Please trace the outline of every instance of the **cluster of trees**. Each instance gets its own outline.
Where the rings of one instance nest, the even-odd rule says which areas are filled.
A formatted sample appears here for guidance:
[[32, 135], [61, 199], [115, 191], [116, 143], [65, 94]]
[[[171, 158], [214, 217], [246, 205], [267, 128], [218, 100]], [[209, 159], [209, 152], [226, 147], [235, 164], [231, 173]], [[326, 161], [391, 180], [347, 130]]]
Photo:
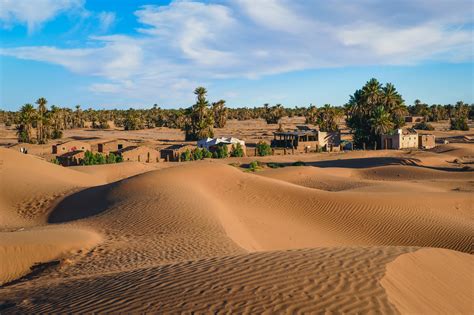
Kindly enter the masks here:
[[[50, 139], [62, 138], [63, 130], [74, 128], [83, 128], [88, 121], [93, 128], [105, 129], [110, 127], [110, 122], [127, 130], [136, 130], [148, 128], [165, 127], [184, 130], [186, 140], [196, 140], [214, 136], [214, 128], [224, 128], [228, 119], [263, 119], [269, 124], [278, 124], [282, 117], [302, 116], [306, 118], [306, 122], [318, 126], [321, 131], [337, 131], [339, 122], [345, 117], [347, 126], [353, 130], [355, 145], [361, 147], [364, 143], [368, 146], [374, 146], [379, 135], [403, 126], [404, 116], [409, 114], [424, 117], [426, 122], [433, 122], [450, 119], [451, 129], [468, 130], [468, 119], [474, 119], [474, 104], [468, 105], [458, 101], [455, 105], [425, 104], [418, 100], [412, 106], [405, 106], [403, 99], [392, 83], [383, 85], [375, 79], [371, 79], [351, 96], [348, 103], [340, 107], [335, 107], [327, 104], [319, 108], [315, 106], [286, 108], [279, 104], [272, 106], [265, 104], [260, 107], [226, 108], [224, 99], [210, 104], [206, 97], [207, 92], [204, 87], [195, 88], [196, 103], [189, 108], [163, 109], [154, 104], [151, 109], [105, 110], [82, 109], [78, 104], [74, 110], [53, 105], [49, 110], [46, 99], [41, 98], [36, 101], [37, 108], [30, 104], [26, 104], [17, 112], [0, 111], [0, 121], [9, 126], [15, 123], [19, 142], [38, 143], [45, 143]], [[416, 127], [430, 129], [429, 123]]]

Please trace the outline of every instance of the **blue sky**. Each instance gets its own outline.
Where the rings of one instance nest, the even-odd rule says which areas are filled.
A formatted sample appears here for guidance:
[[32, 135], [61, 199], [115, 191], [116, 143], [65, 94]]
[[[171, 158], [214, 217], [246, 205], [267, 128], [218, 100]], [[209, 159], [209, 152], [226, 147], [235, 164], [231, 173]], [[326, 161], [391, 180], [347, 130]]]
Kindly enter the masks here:
[[193, 88], [202, 85], [208, 88], [210, 101], [226, 99], [228, 106], [258, 106], [264, 103], [299, 106], [331, 104], [343, 105], [354, 91], [372, 77], [394, 83], [409, 105], [417, 98], [427, 103], [454, 103], [460, 99], [473, 104], [474, 69], [473, 44], [474, 9], [472, 0], [398, 0], [390, 1], [362, 0], [353, 2], [342, 0], [314, 1], [268, 0], [163, 1], [123, 0], [0, 0], [0, 75], [0, 105], [2, 109], [16, 110], [22, 105], [43, 96], [52, 104], [72, 107], [79, 103], [85, 108], [146, 108], [156, 103], [165, 108], [186, 107], [194, 102]]

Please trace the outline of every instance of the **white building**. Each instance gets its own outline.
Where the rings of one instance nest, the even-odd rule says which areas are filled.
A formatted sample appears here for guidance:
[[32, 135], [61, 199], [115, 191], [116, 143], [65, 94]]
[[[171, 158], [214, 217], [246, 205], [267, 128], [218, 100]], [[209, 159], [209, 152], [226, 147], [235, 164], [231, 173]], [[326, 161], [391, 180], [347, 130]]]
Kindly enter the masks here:
[[205, 148], [210, 151], [214, 150], [218, 145], [227, 145], [229, 148], [230, 146], [239, 144], [241, 145], [245, 153], [245, 141], [232, 137], [222, 137], [218, 138], [212, 138], [202, 139], [197, 142], [197, 146], [200, 148]]

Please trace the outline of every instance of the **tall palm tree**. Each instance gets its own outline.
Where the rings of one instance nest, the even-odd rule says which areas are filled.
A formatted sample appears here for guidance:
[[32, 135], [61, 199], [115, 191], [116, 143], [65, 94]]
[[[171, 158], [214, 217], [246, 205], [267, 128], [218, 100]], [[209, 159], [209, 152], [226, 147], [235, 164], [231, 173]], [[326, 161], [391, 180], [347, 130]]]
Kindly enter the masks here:
[[382, 86], [377, 79], [373, 78], [372, 79], [368, 81], [366, 85], [364, 86], [362, 91], [363, 95], [363, 97], [368, 105], [370, 106], [368, 107], [374, 108], [379, 102], [381, 98], [382, 90]]
[[391, 120], [390, 115], [384, 108], [383, 106], [378, 106], [375, 110], [373, 114], [373, 116], [370, 120], [371, 126], [372, 131], [377, 135], [379, 136], [383, 134], [387, 134], [388, 132], [392, 130], [394, 125]]
[[17, 129], [18, 141], [20, 142], [31, 143], [33, 139], [32, 138], [32, 125], [36, 118], [36, 111], [32, 104], [26, 104], [22, 106], [19, 115]]
[[46, 142], [46, 130], [45, 126], [46, 120], [46, 113], [47, 109], [46, 107], [47, 101], [45, 98], [41, 97], [35, 102], [38, 106], [37, 115], [37, 139], [38, 143], [43, 144]]

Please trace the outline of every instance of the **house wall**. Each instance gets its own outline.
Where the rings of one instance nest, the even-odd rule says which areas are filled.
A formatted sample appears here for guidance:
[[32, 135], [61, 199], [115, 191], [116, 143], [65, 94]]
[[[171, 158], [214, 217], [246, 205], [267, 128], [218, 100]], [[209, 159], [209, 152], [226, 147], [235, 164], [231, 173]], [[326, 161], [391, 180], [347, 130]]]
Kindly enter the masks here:
[[[400, 149], [400, 142], [401, 136], [400, 134], [396, 134], [394, 135], [382, 135], [381, 138], [381, 148], [384, 149]], [[391, 146], [390, 143], [390, 139], [391, 141]]]
[[430, 149], [435, 147], [436, 145], [435, 140], [435, 136], [433, 135], [419, 135], [419, 148], [426, 149]]
[[407, 135], [400, 135], [400, 149], [413, 148], [418, 148], [418, 135], [416, 134], [409, 134]]
[[[127, 141], [115, 140], [117, 141], [112, 141], [104, 143], [99, 143], [98, 146], [98, 152], [104, 153], [108, 154], [110, 152], [116, 151], [122, 148], [124, 148], [133, 145], [133, 144]], [[121, 145], [121, 147], [118, 146]]]
[[60, 155], [69, 152], [78, 150], [87, 151], [91, 151], [91, 146], [89, 143], [81, 142], [73, 142], [69, 143], [70, 142], [62, 144], [54, 145], [52, 148], [52, 153], [54, 154], [58, 154]]
[[160, 154], [160, 152], [156, 151], [157, 150], [142, 148], [138, 148], [138, 149], [127, 151], [122, 152], [121, 154], [124, 161], [133, 161], [137, 162], [154, 163], [159, 162]]

